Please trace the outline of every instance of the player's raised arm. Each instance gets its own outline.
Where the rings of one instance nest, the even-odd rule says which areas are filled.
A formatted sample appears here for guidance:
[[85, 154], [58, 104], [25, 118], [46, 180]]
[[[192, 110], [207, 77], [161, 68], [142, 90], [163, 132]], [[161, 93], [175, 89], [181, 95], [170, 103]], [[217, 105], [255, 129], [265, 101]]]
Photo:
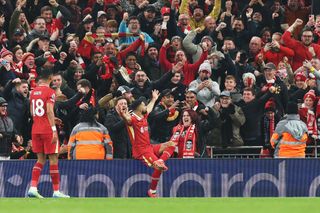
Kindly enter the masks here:
[[157, 100], [159, 96], [159, 91], [157, 90], [153, 90], [152, 93], [152, 98], [147, 106], [147, 112], [148, 114], [152, 111], [156, 101], [157, 101]]

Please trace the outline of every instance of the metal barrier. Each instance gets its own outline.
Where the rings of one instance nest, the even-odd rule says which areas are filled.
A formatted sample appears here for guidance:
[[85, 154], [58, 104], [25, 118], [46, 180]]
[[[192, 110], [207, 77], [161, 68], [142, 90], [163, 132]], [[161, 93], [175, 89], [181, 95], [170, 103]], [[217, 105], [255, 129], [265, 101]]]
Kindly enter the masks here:
[[[206, 146], [207, 150], [207, 152], [210, 158], [239, 158], [243, 159], [256, 158], [271, 158], [273, 157], [268, 154], [261, 153], [261, 148], [262, 150], [263, 146], [234, 146], [230, 147], [212, 146]], [[306, 158], [318, 158], [318, 150], [320, 147], [315, 141], [315, 145], [307, 145], [306, 150]]]

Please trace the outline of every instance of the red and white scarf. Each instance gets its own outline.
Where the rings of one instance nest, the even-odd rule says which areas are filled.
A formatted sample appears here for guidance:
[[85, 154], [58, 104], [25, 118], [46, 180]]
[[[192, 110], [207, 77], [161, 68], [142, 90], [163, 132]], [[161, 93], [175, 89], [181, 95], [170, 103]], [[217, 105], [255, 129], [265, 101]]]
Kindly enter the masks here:
[[196, 150], [196, 129], [195, 124], [189, 126], [187, 130], [185, 131], [186, 133], [184, 136], [183, 142], [183, 146], [180, 145], [179, 142], [181, 143], [180, 137], [183, 137], [184, 127], [182, 124], [178, 124], [173, 130], [173, 134], [171, 138], [171, 141], [175, 142], [178, 147], [182, 147], [184, 148], [182, 150], [178, 150], [179, 154], [179, 156], [182, 156], [182, 158], [194, 158]]

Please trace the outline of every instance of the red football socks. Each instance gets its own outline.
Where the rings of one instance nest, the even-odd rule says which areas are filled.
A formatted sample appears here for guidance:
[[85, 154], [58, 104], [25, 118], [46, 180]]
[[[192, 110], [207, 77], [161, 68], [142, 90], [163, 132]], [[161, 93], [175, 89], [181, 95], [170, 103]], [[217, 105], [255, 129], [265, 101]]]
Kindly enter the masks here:
[[160, 170], [154, 169], [154, 171], [152, 175], [150, 187], [151, 190], [156, 190], [158, 182], [160, 178], [162, 172]]
[[174, 151], [175, 150], [175, 146], [170, 146], [166, 148], [165, 149], [162, 154], [160, 158], [161, 159], [164, 161], [168, 160], [170, 158]]
[[43, 168], [43, 164], [41, 164], [37, 162], [34, 166], [32, 172], [31, 187], [37, 187], [40, 175], [41, 175], [41, 172]]
[[54, 191], [58, 191], [59, 189], [59, 182], [60, 182], [59, 178], [59, 174], [58, 165], [50, 165], [50, 175], [52, 180], [53, 188]]

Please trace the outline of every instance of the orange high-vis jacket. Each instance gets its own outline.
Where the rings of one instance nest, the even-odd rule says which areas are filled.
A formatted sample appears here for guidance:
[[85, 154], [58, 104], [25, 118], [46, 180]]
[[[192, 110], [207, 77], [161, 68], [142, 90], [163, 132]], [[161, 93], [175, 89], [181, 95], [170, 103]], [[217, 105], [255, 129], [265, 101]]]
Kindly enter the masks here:
[[286, 118], [278, 123], [275, 132], [274, 132], [270, 141], [273, 148], [275, 148], [274, 157], [277, 158], [305, 158], [305, 153], [306, 143], [308, 139], [308, 130], [306, 124], [300, 120], [299, 115], [293, 114], [289, 114]]
[[71, 134], [68, 144], [68, 159], [72, 159], [76, 160], [83, 159], [105, 159], [109, 160], [113, 159], [113, 146], [107, 129], [101, 124], [97, 122], [93, 124], [85, 122], [81, 122], [74, 127]]

